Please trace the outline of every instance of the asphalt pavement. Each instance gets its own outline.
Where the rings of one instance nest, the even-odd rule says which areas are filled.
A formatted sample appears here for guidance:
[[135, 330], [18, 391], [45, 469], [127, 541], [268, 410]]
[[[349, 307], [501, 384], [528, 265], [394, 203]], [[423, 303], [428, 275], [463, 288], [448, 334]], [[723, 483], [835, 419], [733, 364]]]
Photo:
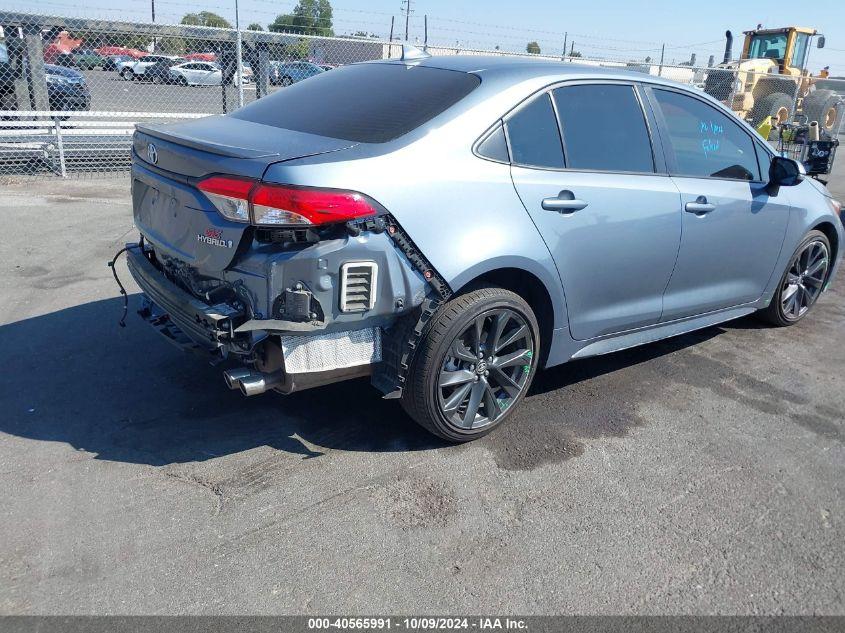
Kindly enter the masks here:
[[[106, 262], [124, 242], [135, 238], [126, 176], [108, 179], [33, 179], [4, 185], [0, 199], [0, 345], [3, 361], [0, 410], [0, 613], [15, 614], [561, 613], [845, 614], [845, 423], [844, 281], [840, 278], [801, 325], [774, 330], [748, 318], [626, 352], [579, 362], [540, 373], [529, 396], [505, 428], [472, 445], [448, 446], [429, 436], [361, 379], [284, 397], [275, 393], [248, 399], [225, 388], [220, 371], [166, 344], [133, 314], [140, 300], [132, 284], [127, 328], [117, 326], [123, 306]], [[845, 199], [845, 157], [831, 187]], [[129, 284], [124, 264], [117, 270]]]

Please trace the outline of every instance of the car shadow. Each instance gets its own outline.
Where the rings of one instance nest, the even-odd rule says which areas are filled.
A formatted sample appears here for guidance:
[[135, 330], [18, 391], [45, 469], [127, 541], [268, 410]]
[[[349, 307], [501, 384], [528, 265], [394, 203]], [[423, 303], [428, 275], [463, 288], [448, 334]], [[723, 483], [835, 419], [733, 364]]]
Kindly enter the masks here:
[[699, 344], [724, 333], [725, 324], [719, 325], [613, 353], [578, 360], [554, 367], [537, 374], [529, 392], [528, 396], [546, 393], [626, 368], [648, 362], [659, 357], [674, 353]]
[[133, 315], [140, 302], [137, 295], [131, 297], [126, 329], [118, 326], [123, 301], [118, 298], [97, 301], [0, 326], [0, 345], [5, 357], [4, 379], [0, 385], [0, 431], [20, 437], [67, 444], [106, 460], [157, 465], [204, 460], [265, 445], [308, 458], [320, 456], [324, 449], [379, 452], [427, 450], [445, 445], [411, 421], [396, 402], [383, 400], [367, 379], [349, 381], [286, 396], [274, 393], [248, 398], [225, 387], [221, 373], [227, 364], [215, 366], [170, 345]]
[[[429, 450], [448, 446], [416, 425], [395, 401], [385, 401], [366, 379], [353, 380], [285, 396], [273, 393], [250, 398], [224, 387], [221, 372], [227, 365], [212, 366], [198, 357], [169, 346], [152, 329], [133, 317], [140, 300], [132, 295], [126, 329], [118, 327], [123, 302], [118, 298], [100, 300], [0, 326], [0, 342], [6, 361], [0, 392], [0, 431], [14, 436], [52, 442], [64, 442], [78, 450], [94, 454], [97, 459], [154, 465], [201, 461], [265, 446], [310, 458], [319, 457], [327, 449], [374, 452], [401, 452]], [[530, 393], [547, 392], [649, 360], [695, 344], [724, 331], [719, 328], [710, 329], [620, 353], [585, 360], [539, 373]]]

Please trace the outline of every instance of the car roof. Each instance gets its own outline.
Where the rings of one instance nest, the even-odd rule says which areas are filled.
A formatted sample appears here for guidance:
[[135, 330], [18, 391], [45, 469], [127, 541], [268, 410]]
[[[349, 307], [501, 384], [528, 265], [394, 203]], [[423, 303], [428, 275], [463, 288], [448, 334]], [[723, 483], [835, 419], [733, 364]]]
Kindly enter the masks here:
[[525, 56], [455, 55], [453, 56], [436, 56], [407, 60], [377, 60], [369, 63], [401, 64], [428, 67], [465, 72], [486, 76], [506, 75], [518, 79], [527, 79], [545, 77], [557, 79], [566, 78], [627, 79], [633, 81], [645, 81], [673, 86], [685, 86], [676, 82], [635, 70], [629, 70], [624, 67], [610, 67], [581, 62], [576, 64], [555, 59], [541, 59]]

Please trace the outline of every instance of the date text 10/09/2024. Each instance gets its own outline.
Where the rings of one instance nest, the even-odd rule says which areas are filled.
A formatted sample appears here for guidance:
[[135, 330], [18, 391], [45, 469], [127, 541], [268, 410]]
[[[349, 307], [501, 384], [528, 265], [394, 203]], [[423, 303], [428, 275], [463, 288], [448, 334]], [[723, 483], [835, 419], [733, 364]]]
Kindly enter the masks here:
[[517, 630], [525, 631], [528, 627], [525, 620], [517, 618], [485, 617], [468, 618], [464, 617], [404, 617], [400, 618], [382, 617], [352, 617], [320, 618], [308, 618], [308, 630], [388, 630], [392, 629], [419, 630]]

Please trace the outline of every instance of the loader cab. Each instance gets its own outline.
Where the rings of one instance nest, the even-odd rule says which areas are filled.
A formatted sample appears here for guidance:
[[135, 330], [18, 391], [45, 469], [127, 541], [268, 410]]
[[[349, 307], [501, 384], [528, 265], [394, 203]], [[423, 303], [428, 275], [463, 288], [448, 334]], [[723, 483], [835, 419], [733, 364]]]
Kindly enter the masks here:
[[[815, 29], [799, 27], [788, 27], [779, 29], [760, 29], [743, 32], [746, 36], [743, 49], [742, 59], [769, 59], [777, 66], [779, 74], [800, 75], [806, 68], [811, 39], [818, 33]], [[819, 47], [823, 46], [824, 38], [819, 37]]]

